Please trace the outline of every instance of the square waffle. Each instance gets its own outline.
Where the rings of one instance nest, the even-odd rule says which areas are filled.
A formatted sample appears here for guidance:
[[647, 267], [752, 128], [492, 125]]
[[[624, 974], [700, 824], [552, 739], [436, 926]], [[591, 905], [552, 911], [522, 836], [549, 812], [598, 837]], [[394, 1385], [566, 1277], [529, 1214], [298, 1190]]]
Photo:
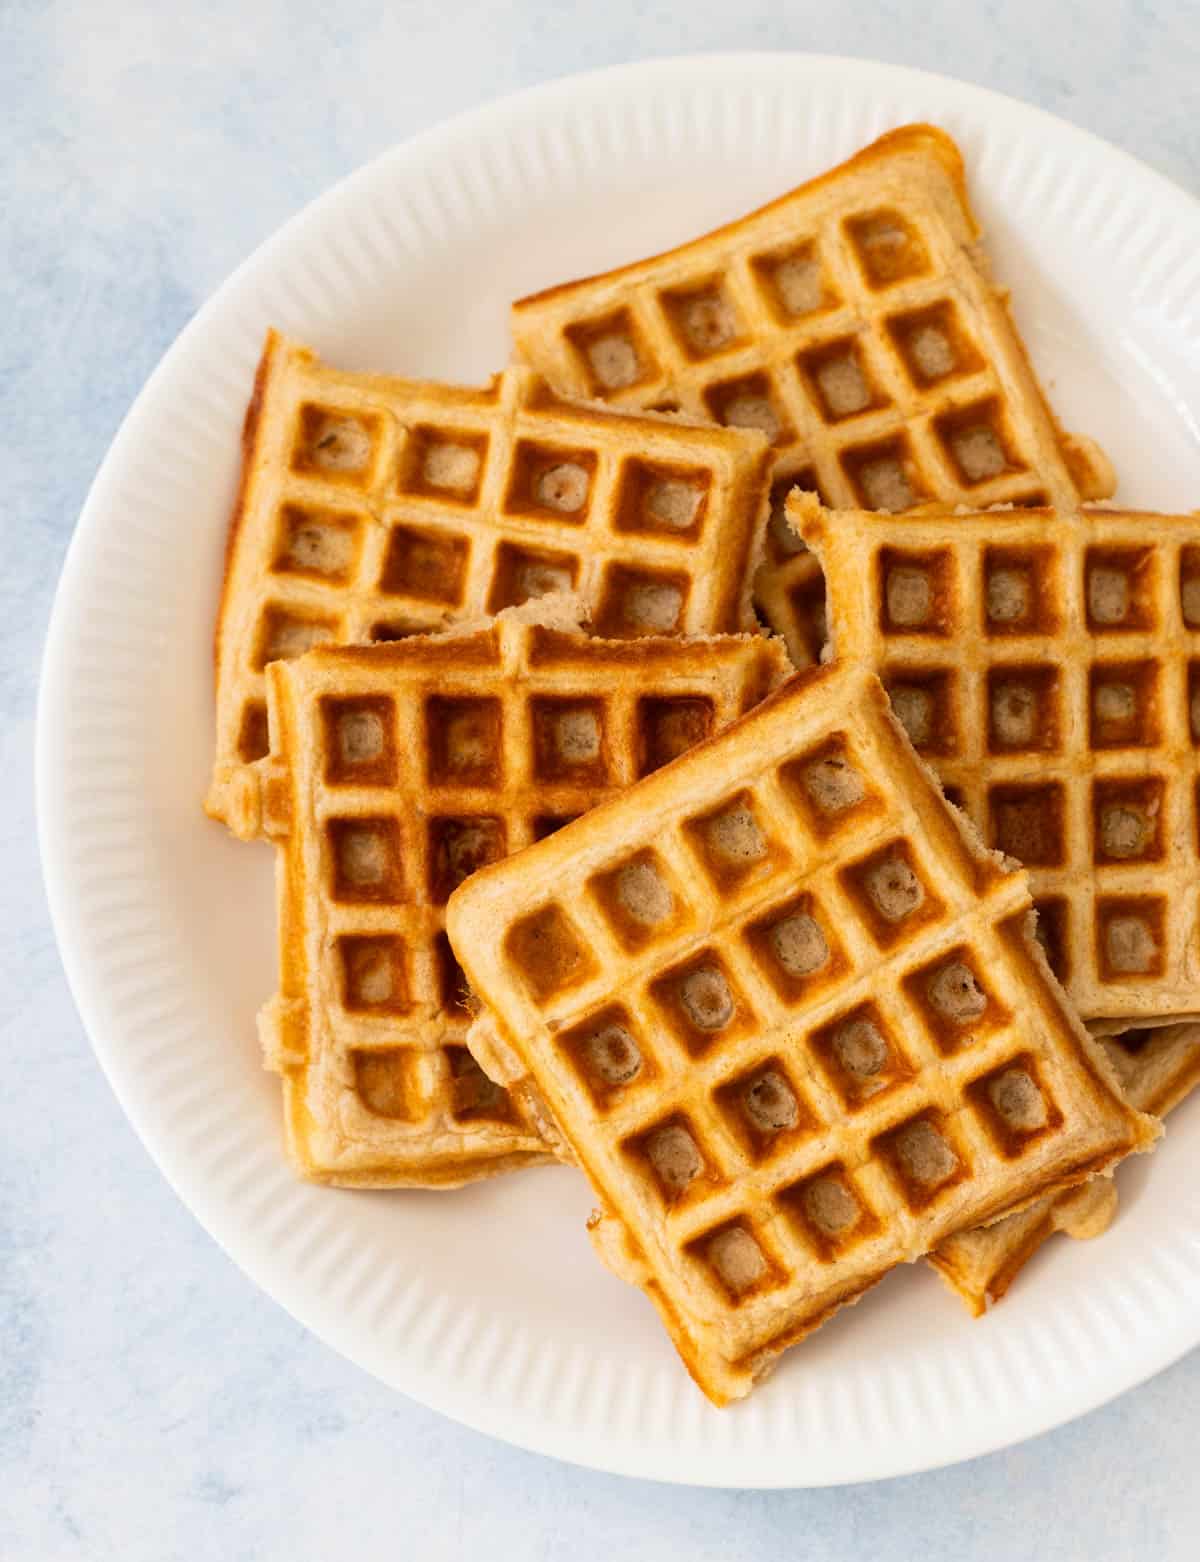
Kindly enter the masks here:
[[1115, 1030], [1200, 1016], [1200, 551], [1196, 518], [1098, 510], [942, 514], [899, 519], [866, 511], [824, 513], [810, 495], [789, 498], [789, 516], [821, 558], [829, 596], [832, 653], [866, 663], [880, 674], [911, 740], [989, 843], [1028, 866], [1050, 964], [1092, 1029]]
[[[993, 1225], [950, 1236], [929, 1258], [975, 1316], [1002, 1298], [1017, 1274], [1047, 1238], [1059, 1230], [1081, 1240], [1099, 1235], [1110, 1225], [1117, 1208], [1117, 1191], [1112, 1179], [1100, 1177], [1083, 1187], [1042, 1201]], [[1104, 1038], [1103, 1043], [1131, 1104], [1144, 1111], [1163, 1116], [1200, 1082], [1200, 1025], [1188, 1024], [1130, 1031]]]
[[518, 354], [565, 394], [597, 397], [614, 405], [667, 409], [764, 430], [773, 440], [775, 482], [766, 562], [755, 585], [760, 606], [799, 666], [816, 660], [821, 647], [821, 575], [782, 520], [783, 497], [793, 484], [820, 493], [828, 504], [905, 511], [929, 502], [1068, 504], [1113, 493], [1112, 469], [1094, 443], [1062, 433], [1051, 414], [1008, 310], [1006, 296], [992, 281], [968, 200], [961, 154], [944, 131], [913, 124], [884, 136], [847, 162], [745, 217], [670, 252], [521, 300], [512, 307], [512, 327]]
[[756, 636], [605, 642], [554, 626], [572, 622], [554, 599], [504, 613], [488, 628], [382, 646], [325, 648], [267, 671], [273, 753], [242, 773], [237, 820], [244, 834], [260, 832], [278, 844], [280, 991], [259, 1016], [267, 1063], [283, 1074], [287, 1143], [297, 1170], [310, 1178], [352, 1186], [450, 1185], [510, 1169], [547, 1154], [536, 1128], [506, 1094], [483, 1076], [464, 1044], [469, 1012], [466, 986], [444, 934], [445, 904], [452, 889], [478, 866], [527, 845], [729, 722], [781, 680], [787, 663], [781, 647]]
[[1087, 1179], [1154, 1139], [1158, 1126], [1121, 1100], [1102, 1052], [1074, 1019], [1033, 938], [1026, 876], [981, 849], [904, 739], [880, 683], [858, 664], [803, 672], [726, 732], [520, 856], [484, 869], [451, 896], [446, 927], [474, 991], [488, 1007], [467, 1038], [485, 1071], [546, 1117], [585, 1170], [604, 1210], [592, 1232], [604, 1259], [651, 1296], [695, 1381], [717, 1404], [745, 1394], [778, 1354], [901, 1262], [922, 1256], [945, 1237]]
[[342, 372], [323, 366], [312, 352], [273, 333], [268, 335], [245, 425], [242, 481], [231, 529], [217, 633], [217, 754], [207, 810], [224, 819], [227, 788], [240, 768], [267, 752], [265, 666], [323, 643], [387, 641], [491, 614], [554, 590], [576, 590], [588, 604], [596, 632], [614, 638], [676, 632], [696, 635], [753, 629], [749, 582], [759, 550], [767, 455], [764, 436], [582, 406], [556, 397], [531, 371], [513, 367], [479, 390]]

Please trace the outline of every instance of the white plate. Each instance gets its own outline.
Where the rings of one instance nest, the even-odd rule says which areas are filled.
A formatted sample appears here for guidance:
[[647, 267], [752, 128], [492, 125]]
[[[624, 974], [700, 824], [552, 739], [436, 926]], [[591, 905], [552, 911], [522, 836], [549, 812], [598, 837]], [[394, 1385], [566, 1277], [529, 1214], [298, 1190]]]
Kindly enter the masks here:
[[212, 741], [210, 639], [243, 410], [265, 326], [275, 323], [344, 366], [474, 379], [507, 358], [506, 304], [512, 297], [664, 247], [736, 215], [839, 160], [887, 128], [915, 118], [937, 121], [961, 142], [999, 276], [1014, 287], [1018, 320], [1067, 426], [1098, 436], [1113, 457], [1129, 502], [1182, 509], [1200, 500], [1200, 440], [1190, 408], [1200, 408], [1200, 207], [1130, 158], [1044, 114], [972, 87], [890, 66], [798, 56], [733, 56], [661, 62], [577, 78], [485, 107], [391, 152], [318, 201], [252, 257], [203, 309], [159, 366], [116, 438], [79, 523], [62, 578], [46, 655], [39, 728], [38, 795], [46, 877], [65, 965], [94, 1047], [135, 1127], [186, 1204], [255, 1280], [329, 1343], [397, 1388], [482, 1430], [563, 1458], [636, 1475], [718, 1485], [806, 1485], [880, 1477], [959, 1460], [1047, 1429], [1140, 1381], [1200, 1340], [1200, 1115], [1184, 1106], [1159, 1154], [1122, 1172], [1122, 1216], [1100, 1243], [1053, 1242], [992, 1316], [974, 1323], [923, 1266], [897, 1274], [786, 1360], [748, 1404], [717, 1413], [691, 1385], [645, 1300], [597, 1267], [583, 1232], [589, 1193], [574, 1172], [552, 1167], [453, 1194], [358, 1194], [297, 1185], [280, 1156], [277, 1082], [260, 1069], [253, 1015], [275, 984], [270, 849], [238, 845], [200, 815]]

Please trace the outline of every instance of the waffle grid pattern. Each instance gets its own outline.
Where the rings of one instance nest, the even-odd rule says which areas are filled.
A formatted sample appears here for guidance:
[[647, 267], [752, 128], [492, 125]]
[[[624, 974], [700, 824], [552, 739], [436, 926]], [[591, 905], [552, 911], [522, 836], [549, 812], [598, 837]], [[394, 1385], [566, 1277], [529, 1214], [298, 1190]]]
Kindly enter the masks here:
[[783, 676], [783, 653], [758, 639], [718, 639], [690, 646], [659, 638], [636, 645], [592, 640], [504, 615], [492, 629], [385, 648], [329, 650], [270, 670], [270, 693], [279, 749], [259, 766], [260, 828], [285, 848], [281, 882], [282, 993], [264, 1012], [261, 1027], [269, 1058], [298, 1096], [289, 1117], [294, 1146], [308, 1173], [346, 1181], [458, 1180], [501, 1155], [545, 1153], [545, 1147], [502, 1090], [486, 1079], [466, 1049], [468, 989], [445, 936], [445, 903], [452, 890], [473, 870], [542, 837], [737, 716]]
[[583, 407], [557, 398], [528, 370], [512, 367], [481, 391], [332, 371], [311, 353], [272, 334], [267, 343], [247, 424], [243, 489], [232, 537], [218, 636], [218, 745], [210, 811], [225, 816], [227, 783], [239, 768], [266, 753], [265, 666], [322, 644], [389, 641], [481, 617], [556, 591], [576, 591], [589, 604], [596, 633], [612, 639], [675, 632], [698, 635], [754, 628], [749, 591], [763, 501], [765, 450], [762, 435]]
[[[562, 841], [562, 852], [517, 876], [491, 869], [452, 902], [450, 935], [602, 1197], [644, 1253], [669, 1326], [703, 1387], [719, 1400], [747, 1390], [751, 1359], [776, 1352], [901, 1261], [924, 1254], [945, 1232], [989, 1218], [1050, 1184], [1073, 1182], [1127, 1149], [1127, 1116], [1096, 1076], [1070, 1020], [1028, 946], [1025, 880], [975, 856], [899, 739], [878, 686], [856, 669], [836, 669], [790, 687], [741, 728], [756, 726], [749, 762], [735, 754], [735, 736], [710, 750], [711, 770], [683, 761], [673, 791], [618, 800]], [[489, 1047], [487, 1019], [470, 1036], [487, 1071], [505, 1074], [502, 1046]], [[612, 895], [623, 878], [636, 884], [622, 909]], [[495, 917], [471, 920], [485, 897], [496, 897]], [[503, 954], [475, 955], [482, 938]]]
[[[952, 1235], [940, 1245], [930, 1260], [975, 1316], [1003, 1297], [1013, 1280], [1041, 1245], [1057, 1231], [1085, 1240], [1106, 1231], [1117, 1209], [1117, 1191], [1111, 1180], [1095, 1179], [1092, 1183], [1038, 1203], [990, 1226]], [[1102, 1043], [1131, 1105], [1160, 1116], [1170, 1111], [1200, 1083], [1200, 1025], [1192, 1023], [1139, 1030], [1104, 1037]]]
[[904, 511], [935, 501], [975, 505], [1058, 503], [1104, 496], [1113, 489], [1105, 462], [1089, 444], [1059, 435], [1006, 307], [987, 272], [966, 198], [960, 158], [949, 139], [925, 126], [895, 132], [848, 163], [761, 210], [679, 249], [606, 275], [551, 290], [513, 306], [514, 333], [520, 354], [564, 392], [761, 428], [772, 440], [776, 460], [767, 560], [757, 586], [759, 602], [800, 666], [819, 659], [819, 575], [782, 522], [782, 499], [793, 484], [817, 492], [831, 505]]
[[812, 502], [797, 497], [790, 511], [824, 564], [831, 606], [832, 642], [836, 656], [866, 660], [881, 676], [912, 742], [991, 844], [1028, 866], [1050, 963], [1086, 1020], [1103, 1026], [1183, 1019], [1200, 1011], [1200, 552], [1196, 519], [1103, 510], [959, 515], [898, 520], [862, 512], [823, 513]]

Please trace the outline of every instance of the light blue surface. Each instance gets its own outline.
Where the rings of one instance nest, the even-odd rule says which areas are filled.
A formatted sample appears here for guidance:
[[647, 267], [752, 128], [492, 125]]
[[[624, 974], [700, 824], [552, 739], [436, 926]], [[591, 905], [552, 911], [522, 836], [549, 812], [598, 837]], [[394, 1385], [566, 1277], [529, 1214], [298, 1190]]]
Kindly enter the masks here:
[[549, 1562], [556, 1558], [823, 1559], [1189, 1559], [1200, 1555], [1200, 1351], [1124, 1399], [1054, 1435], [954, 1470], [870, 1487], [792, 1494], [698, 1493], [597, 1476], [514, 1451], [463, 1430], [377, 1386], [305, 1334], [234, 1269], [173, 1197], [127, 1126], [93, 1060], [62, 979], [42, 897], [32, 827], [31, 745], [38, 656], [60, 560], [90, 480], [131, 398], [179, 328], [241, 258], [297, 208], [374, 153], [464, 107], [570, 70], [695, 49], [787, 47], [867, 55], [952, 73], [1029, 99], [1103, 135], [1195, 190], [1200, 189], [1195, 85], [1200, 67], [1196, 6], [1177, 0], [1063, 4], [1045, 0], [874, 0], [662, 4], [649, 0], [558, 0], [554, 3], [196, 0], [0, 4], [0, 428], [0, 861], [0, 1024], [5, 1064], [0, 1080], [0, 1559], [140, 1562], [406, 1558]]

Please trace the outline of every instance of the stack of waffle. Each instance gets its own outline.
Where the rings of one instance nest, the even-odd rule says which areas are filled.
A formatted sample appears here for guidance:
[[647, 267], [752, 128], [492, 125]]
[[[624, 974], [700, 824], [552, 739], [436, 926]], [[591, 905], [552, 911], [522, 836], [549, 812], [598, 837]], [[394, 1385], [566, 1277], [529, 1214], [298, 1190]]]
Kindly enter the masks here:
[[1113, 1166], [1154, 1142], [1162, 1114], [1200, 1077], [1200, 547], [1187, 520], [1087, 507], [1116, 486], [1102, 452], [1056, 424], [981, 249], [957, 150], [944, 133], [919, 125], [891, 133], [846, 164], [745, 218], [668, 254], [519, 302], [512, 313], [518, 361], [480, 389], [338, 372], [272, 332], [252, 394], [217, 628], [217, 745], [207, 809], [242, 838], [267, 837], [278, 849], [279, 985], [259, 1017], [266, 1062], [282, 1075], [286, 1147], [301, 1176], [348, 1186], [444, 1188], [553, 1158], [579, 1166], [597, 1195], [592, 1234], [602, 1259], [650, 1296], [694, 1379], [716, 1404], [745, 1394], [778, 1355], [901, 1263], [926, 1256], [976, 1312], [998, 1298], [1047, 1234], [1095, 1235], [1113, 1218]]

